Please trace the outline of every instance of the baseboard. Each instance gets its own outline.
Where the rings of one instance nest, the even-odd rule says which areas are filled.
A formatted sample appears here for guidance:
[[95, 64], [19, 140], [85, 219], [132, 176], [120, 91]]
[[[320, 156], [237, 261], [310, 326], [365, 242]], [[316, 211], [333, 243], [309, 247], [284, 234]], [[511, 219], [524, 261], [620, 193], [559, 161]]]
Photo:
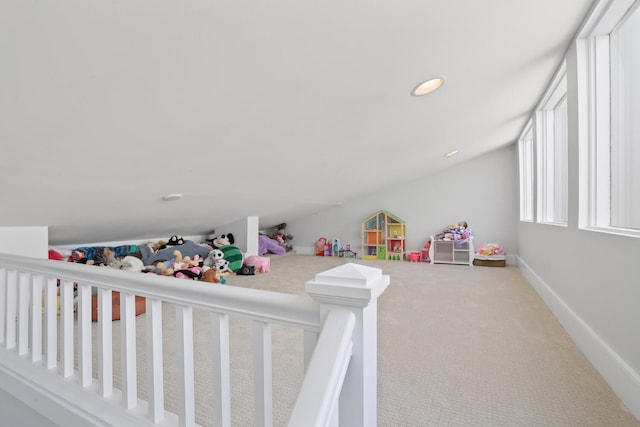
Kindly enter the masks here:
[[519, 257], [517, 257], [517, 264], [524, 277], [528, 280], [580, 349], [621, 400], [628, 410], [636, 419], [640, 420], [640, 375], [623, 359], [580, 317], [566, 303], [560, 296]]
[[293, 248], [296, 253], [302, 255], [314, 255], [316, 254], [316, 250], [315, 246], [299, 246], [295, 245]]

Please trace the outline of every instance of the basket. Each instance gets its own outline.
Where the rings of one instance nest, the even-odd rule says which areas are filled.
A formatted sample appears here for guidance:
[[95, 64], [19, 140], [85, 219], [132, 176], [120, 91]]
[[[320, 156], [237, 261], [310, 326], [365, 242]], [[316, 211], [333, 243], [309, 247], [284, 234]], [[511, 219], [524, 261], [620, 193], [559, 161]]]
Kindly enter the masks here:
[[479, 266], [500, 267], [505, 267], [506, 263], [506, 259], [484, 259], [475, 257], [473, 263], [474, 266]]

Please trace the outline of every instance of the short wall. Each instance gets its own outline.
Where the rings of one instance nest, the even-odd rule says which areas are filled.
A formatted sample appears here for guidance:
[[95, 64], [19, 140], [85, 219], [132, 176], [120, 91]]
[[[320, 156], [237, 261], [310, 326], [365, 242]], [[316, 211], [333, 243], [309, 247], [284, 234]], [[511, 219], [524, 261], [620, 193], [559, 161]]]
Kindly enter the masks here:
[[4, 253], [16, 255], [28, 256], [36, 258], [42, 258], [46, 259], [48, 256], [48, 227], [42, 226], [40, 227], [0, 227], [0, 253]]

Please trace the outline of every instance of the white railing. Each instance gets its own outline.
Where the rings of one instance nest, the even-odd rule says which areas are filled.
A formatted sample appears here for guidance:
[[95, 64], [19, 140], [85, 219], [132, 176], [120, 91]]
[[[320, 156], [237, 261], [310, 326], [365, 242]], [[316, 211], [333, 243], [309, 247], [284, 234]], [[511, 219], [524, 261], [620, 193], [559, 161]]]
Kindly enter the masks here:
[[[271, 326], [278, 323], [303, 329], [305, 377], [289, 421], [289, 426], [314, 425], [376, 426], [377, 351], [377, 298], [389, 284], [389, 278], [376, 269], [355, 264], [347, 264], [319, 274], [306, 284], [307, 295], [294, 295], [125, 272], [114, 269], [0, 254], [0, 389], [14, 396], [38, 413], [60, 425], [195, 425], [194, 350], [193, 309], [203, 309], [211, 314], [212, 361], [212, 386], [213, 426], [231, 426], [230, 330], [229, 316], [247, 317], [253, 321], [254, 426], [273, 425]], [[162, 316], [163, 303], [176, 304], [177, 401], [175, 414], [166, 410], [164, 399]], [[146, 400], [140, 399], [137, 387], [136, 338], [136, 295], [146, 298], [146, 353]], [[121, 388], [113, 385], [112, 292], [120, 292]], [[92, 290], [98, 294], [98, 340], [92, 343]], [[93, 377], [92, 354], [97, 353], [97, 378]]]

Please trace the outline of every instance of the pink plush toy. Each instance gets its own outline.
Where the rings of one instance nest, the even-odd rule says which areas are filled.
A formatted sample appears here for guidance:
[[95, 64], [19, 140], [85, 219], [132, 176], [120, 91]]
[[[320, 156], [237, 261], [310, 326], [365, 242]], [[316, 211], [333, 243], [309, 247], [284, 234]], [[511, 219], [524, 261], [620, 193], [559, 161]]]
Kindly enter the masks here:
[[192, 267], [190, 268], [186, 268], [175, 272], [174, 276], [181, 279], [200, 280], [202, 276], [202, 269], [199, 267]]
[[259, 237], [259, 242], [258, 240], [259, 245], [258, 254], [261, 256], [265, 255], [268, 252], [281, 255], [285, 253], [286, 249], [279, 244], [277, 240], [272, 239], [265, 235], [260, 234]]
[[245, 259], [244, 264], [255, 267], [257, 269], [262, 273], [270, 272], [270, 258], [261, 256], [250, 256]]

